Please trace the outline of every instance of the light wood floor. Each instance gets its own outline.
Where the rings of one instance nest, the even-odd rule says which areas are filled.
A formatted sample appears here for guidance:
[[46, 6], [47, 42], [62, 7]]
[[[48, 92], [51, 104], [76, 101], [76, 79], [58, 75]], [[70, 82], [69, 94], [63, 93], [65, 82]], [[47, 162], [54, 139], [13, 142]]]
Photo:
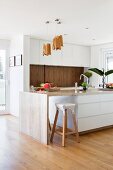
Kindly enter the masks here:
[[74, 136], [70, 137], [72, 138], [67, 139], [66, 147], [64, 148], [59, 146], [60, 142], [60, 137], [59, 139], [56, 135], [55, 144], [51, 145], [47, 147], [44, 146], [35, 141], [34, 141], [29, 137], [25, 135], [19, 133], [18, 128], [18, 120], [15, 118], [11, 116], [0, 116], [0, 170], [113, 170], [113, 129], [109, 129], [80, 136], [81, 141], [80, 145], [74, 141]]

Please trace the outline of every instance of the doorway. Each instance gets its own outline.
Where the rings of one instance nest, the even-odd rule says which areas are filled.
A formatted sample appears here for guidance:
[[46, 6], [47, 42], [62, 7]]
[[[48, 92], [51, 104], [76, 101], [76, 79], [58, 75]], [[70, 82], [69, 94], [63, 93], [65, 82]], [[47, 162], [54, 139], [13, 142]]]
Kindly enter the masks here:
[[1, 114], [5, 113], [6, 109], [6, 50], [0, 50], [0, 114]]

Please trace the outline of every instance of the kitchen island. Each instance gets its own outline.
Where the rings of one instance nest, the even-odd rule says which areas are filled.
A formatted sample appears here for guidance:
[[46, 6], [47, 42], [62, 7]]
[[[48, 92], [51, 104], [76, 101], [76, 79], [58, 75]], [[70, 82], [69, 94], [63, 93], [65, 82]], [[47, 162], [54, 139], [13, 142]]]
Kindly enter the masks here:
[[[20, 95], [20, 131], [30, 136], [36, 140], [44, 144], [49, 144], [49, 128], [48, 124], [49, 124], [48, 120], [50, 119], [50, 122], [53, 122], [54, 117], [56, 109], [55, 107], [55, 103], [59, 103], [63, 102], [64, 103], [69, 102], [78, 104], [77, 105], [76, 110], [78, 121], [78, 126], [79, 132], [89, 131], [90, 130], [108, 126], [113, 125], [113, 93], [112, 91], [90, 90], [81, 93], [79, 92], [75, 93], [75, 89], [65, 89], [65, 88], [57, 92], [21, 92]], [[71, 126], [71, 122], [70, 118], [68, 124], [70, 128]], [[58, 123], [61, 124], [62, 120], [62, 118], [61, 118]]]

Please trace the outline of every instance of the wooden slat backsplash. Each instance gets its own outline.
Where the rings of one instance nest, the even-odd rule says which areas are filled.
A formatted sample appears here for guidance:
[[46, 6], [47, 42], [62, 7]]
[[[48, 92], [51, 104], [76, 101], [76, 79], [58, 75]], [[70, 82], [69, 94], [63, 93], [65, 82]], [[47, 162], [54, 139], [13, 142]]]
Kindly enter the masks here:
[[45, 82], [52, 82], [56, 84], [57, 86], [62, 87], [70, 87], [74, 86], [75, 81], [76, 82], [80, 83], [80, 73], [81, 75], [84, 71], [84, 68], [82, 67], [74, 67], [58, 66], [52, 66], [36, 65], [30, 65], [30, 85], [37, 86], [39, 86], [40, 83]]

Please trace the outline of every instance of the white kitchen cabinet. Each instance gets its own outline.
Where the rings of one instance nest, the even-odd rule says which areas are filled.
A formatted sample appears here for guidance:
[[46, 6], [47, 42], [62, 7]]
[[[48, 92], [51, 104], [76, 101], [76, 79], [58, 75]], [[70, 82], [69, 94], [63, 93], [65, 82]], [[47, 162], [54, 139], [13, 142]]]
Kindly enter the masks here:
[[89, 67], [90, 65], [90, 47], [82, 46], [71, 44], [64, 44], [64, 47], [62, 47], [62, 50], [53, 50], [51, 49], [52, 54], [49, 56], [43, 56], [43, 45], [44, 43], [48, 43], [48, 41], [43, 40], [31, 39], [30, 42], [30, 64], [37, 64], [48, 65], [65, 66], [76, 66]]
[[73, 59], [73, 46], [70, 44], [64, 44], [64, 47], [62, 49], [62, 54], [63, 52], [62, 59], [62, 65], [65, 66], [74, 66]]
[[98, 114], [100, 114], [102, 113], [99, 113], [100, 105], [99, 103], [94, 103], [96, 104], [92, 103], [87, 104], [89, 103], [87, 103], [85, 104], [78, 105], [79, 114], [79, 118], [84, 118], [94, 116]]
[[96, 95], [89, 95], [79, 96], [77, 97], [78, 109], [78, 119], [79, 131], [84, 131], [98, 128], [106, 126], [113, 125], [113, 94], [100, 94]]
[[82, 46], [72, 45], [73, 49], [73, 57], [72, 62], [74, 65], [74, 66], [89, 67], [90, 65], [90, 47]]
[[65, 66], [76, 66], [85, 67], [89, 67], [90, 65], [90, 48], [88, 47], [83, 46], [79, 46], [72, 44], [64, 44], [64, 47], [62, 49], [63, 53], [62, 51], [62, 65]]
[[89, 117], [81, 118], [78, 119], [78, 126], [79, 132], [85, 131], [93, 129], [96, 129], [102, 127], [113, 125], [113, 113], [109, 114], [106, 114], [94, 116]]
[[38, 64], [40, 63], [39, 59], [40, 61], [40, 41], [36, 39], [30, 39], [30, 64]]
[[63, 64], [63, 50], [52, 50], [52, 55], [53, 65], [60, 66], [64, 65]]

